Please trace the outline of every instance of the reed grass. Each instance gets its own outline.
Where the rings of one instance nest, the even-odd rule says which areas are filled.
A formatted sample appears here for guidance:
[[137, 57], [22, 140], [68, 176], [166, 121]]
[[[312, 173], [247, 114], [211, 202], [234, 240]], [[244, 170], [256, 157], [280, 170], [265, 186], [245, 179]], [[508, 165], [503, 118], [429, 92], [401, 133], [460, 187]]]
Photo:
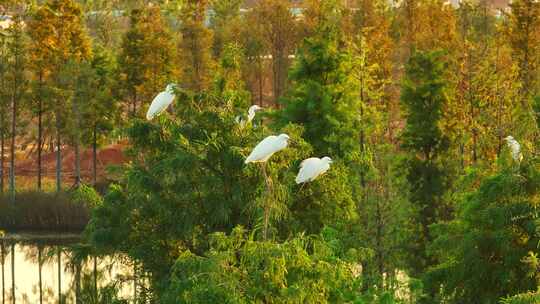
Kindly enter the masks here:
[[70, 193], [64, 192], [58, 193], [31, 191], [17, 193], [15, 201], [12, 203], [8, 194], [0, 195], [0, 229], [9, 232], [34, 231], [77, 232], [83, 231], [90, 218], [90, 210], [85, 204], [78, 202], [74, 202]]

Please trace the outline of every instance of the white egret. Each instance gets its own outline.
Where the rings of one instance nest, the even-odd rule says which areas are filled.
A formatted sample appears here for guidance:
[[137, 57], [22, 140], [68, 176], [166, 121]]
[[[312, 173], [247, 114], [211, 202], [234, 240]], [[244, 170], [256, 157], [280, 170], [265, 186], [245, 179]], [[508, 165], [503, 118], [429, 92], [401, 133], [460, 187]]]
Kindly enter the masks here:
[[289, 136], [286, 134], [281, 134], [277, 136], [273, 135], [267, 137], [257, 144], [245, 161], [245, 164], [254, 163], [261, 163], [262, 171], [265, 179], [267, 190], [267, 196], [264, 205], [264, 220], [263, 237], [265, 241], [267, 238], [267, 234], [269, 222], [270, 208], [270, 202], [269, 198], [271, 191], [272, 183], [266, 172], [266, 161], [275, 153], [286, 148], [288, 144]]
[[175, 98], [174, 91], [175, 84], [168, 84], [165, 90], [159, 93], [153, 100], [147, 112], [146, 116], [147, 120], [152, 120], [156, 116], [160, 114], [168, 108]]
[[318, 177], [326, 172], [330, 167], [331, 162], [332, 164], [332, 159], [329, 157], [324, 157], [321, 159], [316, 157], [312, 157], [304, 160], [300, 165], [300, 169], [298, 174], [296, 178], [296, 183], [298, 184], [303, 183], [310, 182], [314, 180]]
[[246, 159], [245, 164], [256, 162], [265, 162], [275, 153], [287, 147], [289, 138], [288, 134], [281, 134], [277, 136], [273, 135], [269, 136], [264, 139], [258, 144], [255, 147]]
[[507, 137], [503, 139], [507, 142], [507, 144], [511, 151], [512, 157], [515, 161], [521, 162], [523, 158], [523, 156], [521, 152], [521, 147], [519, 143], [511, 136], [507, 136]]
[[235, 120], [236, 120], [237, 124], [238, 122], [242, 128], [253, 120], [255, 116], [257, 111], [263, 110], [263, 108], [258, 105], [252, 105], [248, 110], [247, 121], [243, 119], [241, 115], [237, 116]]

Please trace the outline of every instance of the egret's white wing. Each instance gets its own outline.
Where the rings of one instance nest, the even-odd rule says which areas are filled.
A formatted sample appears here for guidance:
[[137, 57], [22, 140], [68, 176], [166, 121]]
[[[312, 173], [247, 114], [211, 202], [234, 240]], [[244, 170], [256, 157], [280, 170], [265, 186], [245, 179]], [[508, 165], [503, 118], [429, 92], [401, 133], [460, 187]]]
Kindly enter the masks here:
[[161, 92], [155, 97], [150, 106], [147, 113], [146, 118], [149, 120], [153, 119], [156, 115], [158, 115], [167, 109], [168, 106], [172, 103], [174, 99], [174, 95], [169, 93], [170, 92]]
[[329, 164], [318, 158], [309, 158], [303, 161], [302, 161], [300, 169], [298, 174], [296, 178], [296, 183], [298, 184], [306, 182], [312, 181], [322, 174], [326, 172], [329, 168]]
[[247, 158], [246, 157], [245, 163], [256, 162], [264, 162], [272, 155], [276, 152], [284, 148], [285, 147], [280, 147], [277, 136], [271, 135], [262, 140], [253, 150]]
[[521, 161], [522, 157], [520, 144], [514, 139], [513, 138], [508, 140], [508, 145], [511, 151], [512, 157], [513, 159], [517, 161]]
[[310, 158], [303, 160], [300, 165], [300, 169], [298, 174], [296, 178], [296, 182], [297, 184], [309, 181], [317, 172], [317, 167], [319, 166], [320, 160], [319, 158]]

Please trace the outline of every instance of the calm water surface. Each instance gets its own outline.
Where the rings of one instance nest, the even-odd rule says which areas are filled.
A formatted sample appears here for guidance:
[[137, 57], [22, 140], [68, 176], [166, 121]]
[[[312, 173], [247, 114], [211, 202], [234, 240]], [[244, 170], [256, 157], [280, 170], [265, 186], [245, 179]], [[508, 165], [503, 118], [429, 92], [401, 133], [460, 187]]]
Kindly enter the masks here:
[[30, 234], [8, 234], [0, 238], [1, 286], [0, 303], [5, 304], [19, 303], [24, 304], [60, 303], [67, 304], [76, 303], [76, 297], [96, 297], [96, 291], [115, 281], [121, 297], [133, 301], [134, 295], [133, 267], [128, 259], [118, 256], [97, 257], [81, 254], [81, 250], [74, 250], [79, 240], [77, 235], [62, 234], [58, 235]]

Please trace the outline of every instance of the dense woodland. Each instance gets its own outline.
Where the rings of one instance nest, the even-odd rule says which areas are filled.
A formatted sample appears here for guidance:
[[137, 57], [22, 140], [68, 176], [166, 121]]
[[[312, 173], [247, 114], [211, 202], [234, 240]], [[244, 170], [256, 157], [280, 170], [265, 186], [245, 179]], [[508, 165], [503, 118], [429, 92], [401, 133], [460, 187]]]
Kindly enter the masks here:
[[[35, 160], [35, 178], [31, 183], [33, 190], [62, 192], [67, 187], [87, 187], [99, 182], [96, 172], [90, 180], [81, 179], [79, 150], [98, 149], [123, 140], [129, 161], [117, 169], [84, 232], [89, 245], [99, 254], [126, 254], [137, 269], [137, 288], [139, 303], [539, 303], [540, 197], [540, 2], [533, 0], [515, 0], [507, 6], [494, 6], [490, 0], [462, 1], [458, 6], [439, 0], [307, 0], [303, 1], [263, 0], [76, 1], [72, 0], [25, 1], [2, 0], [0, 8], [10, 21], [0, 32], [0, 143], [1, 147], [0, 188], [15, 203], [23, 191], [18, 185], [16, 163], [23, 154]], [[287, 148], [273, 155], [264, 167], [243, 162], [254, 146], [266, 136], [287, 133], [292, 141]], [[309, 184], [297, 185], [294, 180], [303, 158], [329, 156], [334, 160], [329, 171]], [[151, 100], [170, 83], [176, 83], [174, 105], [153, 120], [144, 119]], [[55, 151], [57, 159], [55, 189], [44, 189], [41, 158], [45, 151]], [[64, 150], [75, 150], [73, 181], [66, 183], [61, 165]], [[252, 103], [264, 107], [250, 124], [237, 124], [235, 117], [246, 114]], [[507, 145], [506, 136], [513, 136], [522, 148], [516, 156]], [[106, 296], [91, 303], [125, 303], [107, 292]]]

